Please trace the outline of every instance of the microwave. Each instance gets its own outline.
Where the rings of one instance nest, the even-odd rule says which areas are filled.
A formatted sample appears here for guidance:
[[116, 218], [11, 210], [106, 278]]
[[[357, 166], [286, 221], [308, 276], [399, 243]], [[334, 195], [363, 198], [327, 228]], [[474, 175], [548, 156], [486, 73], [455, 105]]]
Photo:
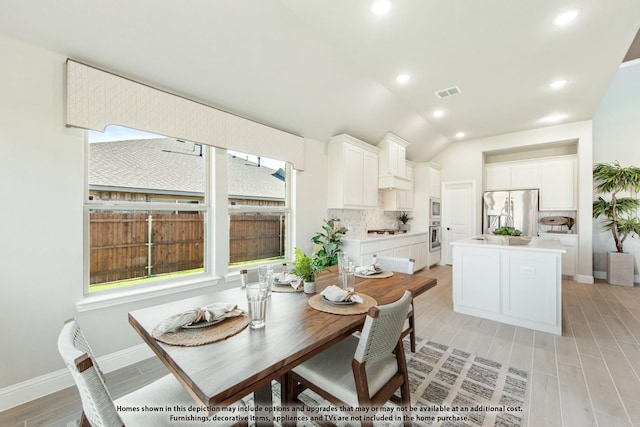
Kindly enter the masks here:
[[430, 198], [430, 204], [429, 202], [430, 208], [429, 210], [430, 214], [430, 220], [439, 220], [441, 217], [441, 202], [439, 198]]

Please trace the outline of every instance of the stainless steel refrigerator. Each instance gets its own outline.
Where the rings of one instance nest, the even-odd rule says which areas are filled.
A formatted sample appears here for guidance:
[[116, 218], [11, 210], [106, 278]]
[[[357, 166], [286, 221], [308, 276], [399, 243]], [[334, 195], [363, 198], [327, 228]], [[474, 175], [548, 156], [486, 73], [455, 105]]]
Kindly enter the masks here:
[[489, 191], [484, 193], [483, 225], [483, 234], [492, 234], [495, 229], [505, 226], [510, 226], [522, 231], [522, 235], [527, 236], [537, 236], [538, 232], [538, 220], [539, 190], [535, 189], [529, 190], [495, 191]]

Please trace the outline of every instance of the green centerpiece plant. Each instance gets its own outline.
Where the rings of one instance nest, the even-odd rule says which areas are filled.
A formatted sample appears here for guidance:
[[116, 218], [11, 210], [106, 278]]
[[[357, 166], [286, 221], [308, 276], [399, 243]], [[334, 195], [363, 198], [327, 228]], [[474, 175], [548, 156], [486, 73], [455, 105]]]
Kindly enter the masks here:
[[640, 200], [634, 197], [624, 195], [640, 192], [640, 168], [632, 166], [624, 167], [617, 161], [613, 163], [604, 163], [596, 164], [593, 171], [593, 177], [596, 184], [594, 189], [598, 192], [609, 196], [609, 201], [601, 196], [593, 203], [593, 219], [604, 217], [603, 229], [611, 232], [616, 250], [608, 253], [607, 281], [611, 284], [633, 286], [633, 255], [624, 252], [623, 245], [627, 236], [640, 236], [640, 220], [637, 214], [640, 207]]
[[312, 256], [308, 256], [301, 248], [295, 248], [295, 259], [293, 262], [293, 268], [290, 272], [298, 277], [305, 283], [315, 282], [317, 274], [327, 268], [320, 264], [316, 251]]

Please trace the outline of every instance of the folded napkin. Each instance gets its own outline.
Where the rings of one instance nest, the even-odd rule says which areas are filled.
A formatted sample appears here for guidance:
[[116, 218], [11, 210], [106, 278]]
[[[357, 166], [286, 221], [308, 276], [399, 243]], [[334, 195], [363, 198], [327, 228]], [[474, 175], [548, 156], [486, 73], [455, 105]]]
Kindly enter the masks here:
[[356, 268], [356, 273], [364, 276], [376, 274], [382, 272], [382, 270], [378, 265], [374, 264], [370, 264], [370, 265], [361, 266]]
[[327, 300], [335, 302], [351, 301], [357, 303], [362, 303], [364, 300], [358, 295], [353, 292], [346, 291], [335, 285], [331, 285], [324, 289], [321, 293]]
[[302, 280], [300, 280], [295, 276], [294, 275], [291, 279], [290, 285], [297, 291], [300, 291], [304, 286], [304, 284]]
[[235, 304], [220, 302], [208, 305], [203, 307], [199, 307], [170, 317], [166, 319], [157, 326], [154, 331], [154, 336], [159, 336], [167, 332], [174, 331], [181, 327], [203, 322], [210, 322], [230, 317], [240, 316], [245, 311], [238, 309]]
[[292, 280], [296, 278], [297, 277], [291, 274], [287, 274], [284, 278], [280, 275], [274, 276], [274, 283], [279, 284], [290, 284]]

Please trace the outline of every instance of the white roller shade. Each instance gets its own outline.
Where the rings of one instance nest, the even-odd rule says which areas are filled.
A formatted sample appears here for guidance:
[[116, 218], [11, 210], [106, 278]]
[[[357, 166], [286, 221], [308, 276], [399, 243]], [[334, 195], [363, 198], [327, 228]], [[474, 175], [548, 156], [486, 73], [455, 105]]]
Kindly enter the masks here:
[[294, 168], [300, 170], [304, 170], [304, 139], [300, 137], [149, 86], [72, 60], [67, 59], [67, 125], [103, 132], [108, 125], [118, 125], [213, 146], [290, 162]]

